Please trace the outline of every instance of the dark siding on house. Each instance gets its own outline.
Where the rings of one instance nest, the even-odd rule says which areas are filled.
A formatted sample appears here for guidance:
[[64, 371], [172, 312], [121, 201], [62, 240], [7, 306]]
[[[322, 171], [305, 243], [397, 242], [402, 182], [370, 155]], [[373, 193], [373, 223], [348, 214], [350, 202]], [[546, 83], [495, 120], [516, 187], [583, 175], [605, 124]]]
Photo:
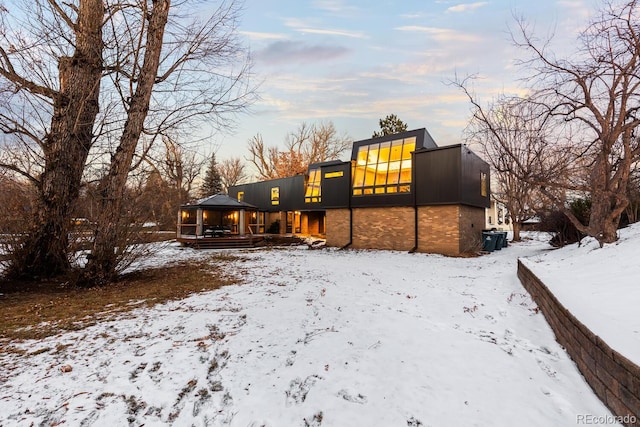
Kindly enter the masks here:
[[[283, 211], [292, 211], [304, 209], [304, 175], [295, 175], [297, 176], [234, 186], [229, 189], [229, 195], [237, 199], [238, 192], [244, 191], [244, 196], [243, 201], [256, 206], [262, 211], [274, 212]], [[272, 204], [271, 195], [272, 188], [279, 187], [279, 200], [277, 205]]]
[[414, 154], [414, 169], [415, 185], [418, 189], [416, 196], [416, 205], [450, 204], [459, 202], [461, 197], [461, 193], [460, 189], [461, 185], [460, 175], [461, 165], [459, 146], [454, 146], [428, 150], [419, 151]]
[[413, 206], [413, 197], [412, 193], [415, 187], [411, 183], [411, 193], [379, 194], [356, 196], [352, 196], [351, 207], [390, 207]]
[[[462, 202], [468, 205], [485, 208], [489, 208], [491, 204], [490, 199], [490, 190], [491, 186], [490, 179], [490, 166], [478, 156], [465, 146], [461, 146], [462, 169], [461, 174], [462, 183], [461, 190]], [[485, 187], [486, 185], [486, 196], [482, 196], [481, 189], [482, 188], [481, 179], [483, 173], [486, 178]]]
[[[351, 185], [351, 162], [341, 162], [340, 164], [321, 165], [321, 174], [322, 201], [319, 203], [305, 203], [305, 209], [310, 210], [316, 209], [339, 208], [345, 208], [349, 206], [349, 201]], [[342, 173], [342, 176], [329, 178], [326, 177], [327, 174], [336, 173]]]
[[[490, 186], [489, 177], [489, 165], [463, 145], [454, 145], [435, 149], [420, 151], [414, 154], [415, 158], [414, 170], [415, 176], [415, 184], [418, 189], [416, 196], [416, 204], [422, 206], [427, 205], [450, 204], [463, 204], [477, 207], [488, 208], [490, 204], [489, 190]], [[481, 173], [486, 174], [487, 197], [481, 195]]]

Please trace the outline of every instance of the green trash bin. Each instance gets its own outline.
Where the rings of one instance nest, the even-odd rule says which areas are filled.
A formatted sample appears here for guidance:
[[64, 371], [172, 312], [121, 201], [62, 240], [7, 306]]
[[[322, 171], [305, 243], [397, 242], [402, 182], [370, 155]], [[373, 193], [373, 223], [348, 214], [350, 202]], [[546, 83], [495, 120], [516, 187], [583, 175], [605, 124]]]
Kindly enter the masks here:
[[483, 245], [483, 250], [485, 251], [492, 252], [494, 251], [496, 247], [497, 239], [494, 233], [488, 232], [484, 232], [482, 233]]
[[503, 231], [499, 233], [501, 233], [503, 238], [502, 239], [502, 247], [508, 247], [508, 233], [504, 231]]
[[501, 250], [503, 246], [503, 239], [504, 241], [503, 234], [500, 232], [495, 232], [495, 231], [491, 233], [494, 237], [495, 236], [496, 241], [495, 246], [495, 250]]

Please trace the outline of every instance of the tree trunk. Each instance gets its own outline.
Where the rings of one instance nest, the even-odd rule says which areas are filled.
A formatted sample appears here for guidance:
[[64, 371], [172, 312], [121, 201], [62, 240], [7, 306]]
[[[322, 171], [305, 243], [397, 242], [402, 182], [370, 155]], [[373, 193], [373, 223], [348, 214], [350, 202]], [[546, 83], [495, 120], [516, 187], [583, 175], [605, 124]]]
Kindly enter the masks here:
[[75, 26], [76, 48], [73, 57], [61, 57], [58, 64], [60, 88], [54, 99], [53, 112], [50, 132], [42, 143], [45, 166], [39, 182], [39, 205], [34, 227], [27, 237], [21, 252], [17, 257], [20, 261], [9, 272], [16, 276], [29, 277], [51, 277], [66, 272], [69, 267], [67, 252], [71, 208], [78, 198], [84, 167], [93, 139], [93, 128], [99, 109], [100, 80], [102, 73], [102, 53], [103, 45], [101, 32], [104, 15], [102, 0], [82, 0], [79, 5], [77, 22]]
[[522, 227], [521, 222], [517, 221], [512, 221], [513, 233], [513, 237], [512, 241], [517, 242], [521, 241], [520, 232]]
[[591, 209], [589, 221], [587, 228], [587, 234], [596, 238], [601, 246], [605, 243], [612, 243], [618, 240], [617, 231], [622, 214], [630, 202], [627, 195], [627, 187], [629, 172], [622, 168], [612, 177], [610, 164], [606, 154], [601, 154], [596, 161], [591, 175], [592, 187]]
[[152, 92], [159, 66], [165, 26], [167, 22], [170, 6], [170, 0], [152, 0], [153, 8], [145, 17], [148, 21], [147, 36], [143, 64], [139, 74], [135, 92], [131, 100], [127, 118], [118, 148], [112, 156], [109, 172], [100, 182], [99, 191], [99, 215], [91, 254], [80, 283], [86, 286], [97, 286], [106, 285], [114, 279], [118, 272], [118, 263], [126, 245], [132, 243], [127, 241], [125, 228], [130, 224], [122, 224], [121, 207], [132, 162], [148, 111]]

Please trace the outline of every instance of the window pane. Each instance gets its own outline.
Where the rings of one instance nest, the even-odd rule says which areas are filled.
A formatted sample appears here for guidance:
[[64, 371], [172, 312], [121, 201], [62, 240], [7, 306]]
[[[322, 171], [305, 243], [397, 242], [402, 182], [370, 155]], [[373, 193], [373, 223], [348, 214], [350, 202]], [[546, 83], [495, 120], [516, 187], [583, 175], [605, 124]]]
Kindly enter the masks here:
[[373, 186], [375, 181], [375, 165], [374, 168], [367, 167], [365, 175], [365, 185], [368, 186]]
[[353, 191], [353, 195], [362, 195], [362, 189], [354, 189]]
[[487, 195], [487, 174], [482, 172], [481, 173], [481, 196], [486, 197]]
[[369, 194], [367, 195], [373, 194], [373, 189], [371, 188], [366, 188], [364, 189], [364, 193], [365, 195]]
[[400, 175], [400, 183], [411, 183], [411, 169], [410, 167], [407, 169], [403, 168]]
[[393, 185], [394, 186], [388, 186], [387, 189], [387, 193], [396, 193], [397, 191], [397, 186]]
[[405, 140], [405, 142], [403, 148], [402, 158], [403, 160], [412, 158], [411, 157], [411, 152], [415, 151], [415, 138], [409, 138]]
[[389, 162], [389, 158], [391, 145], [390, 141], [385, 143], [381, 143], [380, 146], [380, 150], [378, 162], [383, 163]]
[[355, 172], [354, 178], [354, 182], [353, 186], [356, 187], [360, 187], [364, 185], [365, 166], [357, 166]]
[[392, 142], [392, 145], [390, 155], [390, 160], [392, 161], [401, 160], [402, 154], [402, 147], [403, 141], [401, 140], [397, 140]]
[[367, 158], [368, 146], [361, 146], [358, 151], [357, 158], [357, 165], [365, 165], [366, 163]]
[[369, 146], [369, 150], [367, 164], [370, 165], [374, 165], [377, 163], [378, 159], [379, 149], [378, 150], [379, 144], [373, 144]]
[[388, 163], [379, 163], [378, 166], [376, 177], [375, 185], [384, 185], [386, 184], [387, 176]]
[[388, 178], [387, 180], [388, 184], [396, 184], [398, 183], [400, 167], [401, 167], [401, 163], [400, 161], [390, 162], [389, 169]]
[[385, 187], [376, 187], [375, 190], [375, 194], [384, 194], [385, 192]]

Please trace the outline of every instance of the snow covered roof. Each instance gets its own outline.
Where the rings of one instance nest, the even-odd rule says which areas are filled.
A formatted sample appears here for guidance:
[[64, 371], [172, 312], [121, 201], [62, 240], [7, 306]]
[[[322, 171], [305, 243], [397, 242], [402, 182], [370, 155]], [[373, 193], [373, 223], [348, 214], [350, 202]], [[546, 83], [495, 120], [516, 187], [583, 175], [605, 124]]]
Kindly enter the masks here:
[[180, 206], [182, 208], [197, 207], [210, 208], [233, 209], [243, 209], [256, 210], [257, 207], [248, 203], [237, 200], [225, 194], [220, 193], [201, 199], [196, 202]]

